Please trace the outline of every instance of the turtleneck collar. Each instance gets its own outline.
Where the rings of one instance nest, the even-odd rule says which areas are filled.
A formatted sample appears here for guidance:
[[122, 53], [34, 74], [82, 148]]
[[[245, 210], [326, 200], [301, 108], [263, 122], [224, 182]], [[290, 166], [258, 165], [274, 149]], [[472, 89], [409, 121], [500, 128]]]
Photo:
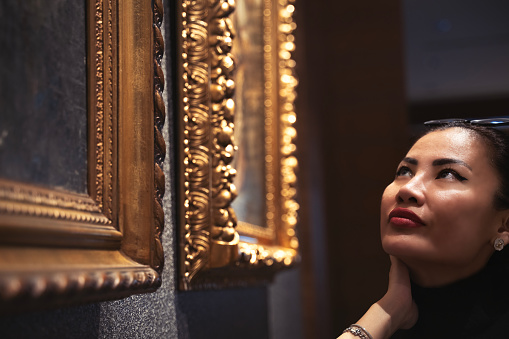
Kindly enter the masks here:
[[411, 329], [398, 331], [392, 338], [410, 338], [414, 339], [425, 338], [493, 338], [482, 334], [493, 331], [500, 326], [509, 331], [509, 263], [508, 252], [502, 251], [493, 255], [486, 267], [472, 276], [442, 287], [424, 288], [412, 282], [412, 294], [419, 310], [419, 316], [417, 324]]

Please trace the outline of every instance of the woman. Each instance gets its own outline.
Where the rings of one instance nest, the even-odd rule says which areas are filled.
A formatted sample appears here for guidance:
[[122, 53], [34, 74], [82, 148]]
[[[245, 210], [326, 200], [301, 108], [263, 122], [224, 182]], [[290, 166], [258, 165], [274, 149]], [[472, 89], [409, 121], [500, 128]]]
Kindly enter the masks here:
[[384, 191], [381, 204], [381, 238], [384, 251], [390, 255], [391, 267], [387, 293], [367, 311], [361, 319], [343, 332], [339, 339], [356, 338], [376, 339], [385, 338], [509, 338], [509, 259], [505, 259], [504, 244], [509, 244], [509, 141], [505, 134], [494, 129], [465, 122], [452, 122], [434, 129], [423, 136], [414, 144], [398, 167], [394, 181]]

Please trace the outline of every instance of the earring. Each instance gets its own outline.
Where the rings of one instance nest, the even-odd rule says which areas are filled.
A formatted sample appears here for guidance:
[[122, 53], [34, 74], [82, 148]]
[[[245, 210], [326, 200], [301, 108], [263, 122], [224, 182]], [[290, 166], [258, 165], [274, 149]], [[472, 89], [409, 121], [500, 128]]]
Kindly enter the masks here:
[[505, 244], [503, 239], [501, 238], [496, 238], [494, 242], [494, 246], [495, 250], [500, 251], [503, 249]]

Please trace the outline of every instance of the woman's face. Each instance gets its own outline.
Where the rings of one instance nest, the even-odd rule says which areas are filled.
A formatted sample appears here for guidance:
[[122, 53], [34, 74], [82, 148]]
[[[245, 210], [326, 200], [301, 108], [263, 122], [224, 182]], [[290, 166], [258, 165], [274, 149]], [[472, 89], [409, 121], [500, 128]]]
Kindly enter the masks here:
[[[486, 263], [493, 252], [493, 242], [505, 228], [507, 211], [496, 211], [493, 205], [494, 195], [500, 183], [495, 169], [490, 165], [486, 148], [480, 139], [473, 137], [473, 132], [459, 128], [451, 128], [445, 130], [429, 133], [417, 141], [398, 166], [395, 180], [386, 188], [382, 197], [381, 210], [381, 233], [383, 249], [388, 253], [400, 258], [409, 266], [413, 280], [425, 286], [445, 284], [468, 276], [480, 270]], [[509, 239], [504, 232], [503, 237], [507, 245]]]

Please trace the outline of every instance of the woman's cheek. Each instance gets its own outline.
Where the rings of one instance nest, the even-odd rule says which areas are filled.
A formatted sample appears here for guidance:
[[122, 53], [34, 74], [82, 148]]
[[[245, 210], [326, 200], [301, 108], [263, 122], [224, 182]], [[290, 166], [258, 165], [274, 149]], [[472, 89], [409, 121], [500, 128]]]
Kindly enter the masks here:
[[394, 237], [398, 235], [392, 234], [391, 235], [391, 231], [387, 222], [381, 222], [380, 230], [381, 242], [382, 246], [385, 252], [390, 247], [393, 242], [398, 240]]

